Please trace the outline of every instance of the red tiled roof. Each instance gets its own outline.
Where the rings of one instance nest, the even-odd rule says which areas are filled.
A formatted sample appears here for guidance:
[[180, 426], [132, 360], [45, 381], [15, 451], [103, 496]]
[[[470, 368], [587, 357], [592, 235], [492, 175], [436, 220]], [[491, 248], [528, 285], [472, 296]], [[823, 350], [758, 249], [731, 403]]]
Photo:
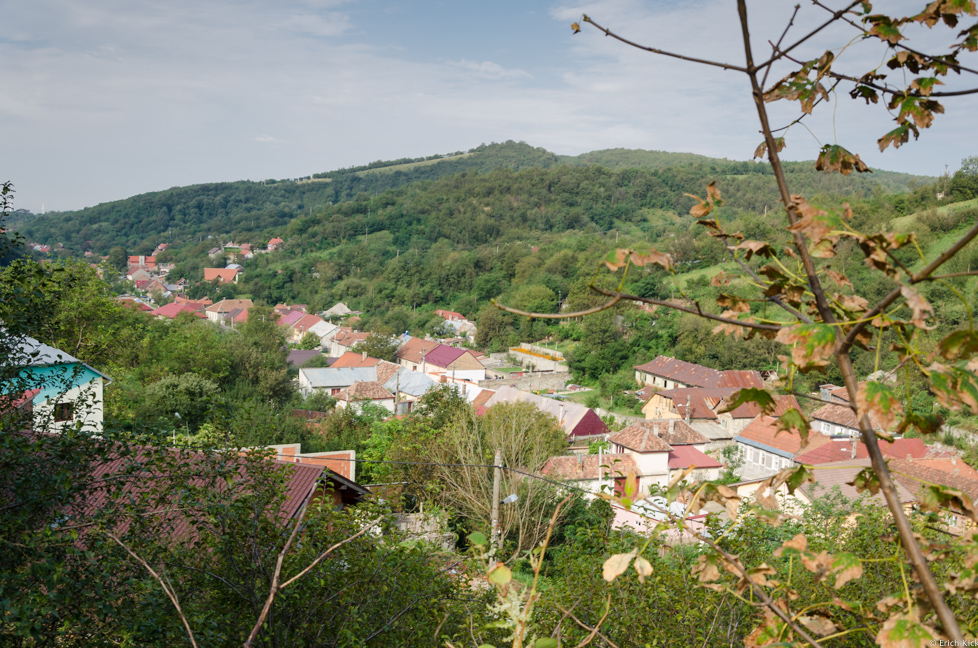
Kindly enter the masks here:
[[292, 326], [297, 322], [305, 315], [302, 311], [296, 310], [292, 310], [285, 314], [280, 316], [276, 323], [280, 326]]
[[239, 270], [235, 268], [204, 268], [204, 281], [212, 281], [216, 280], [220, 283], [228, 283], [233, 281]]
[[[796, 398], [792, 395], [780, 395], [775, 397], [776, 405], [772, 416], [779, 417], [783, 415], [787, 410], [792, 408], [801, 411], [801, 407]], [[752, 419], [761, 414], [761, 409], [759, 405], [752, 402], [748, 402], [740, 405], [728, 413], [735, 419], [745, 418]]]
[[377, 382], [383, 385], [402, 368], [398, 365], [381, 359], [376, 366], [377, 368]]
[[346, 351], [331, 365], [331, 368], [356, 367], [372, 367], [377, 365], [380, 361], [380, 359], [368, 356], [364, 357], [363, 353], [356, 353], [352, 351]]
[[624, 453], [620, 454], [586, 455], [557, 456], [551, 457], [539, 471], [544, 475], [560, 479], [575, 481], [595, 480], [601, 477], [609, 479], [630, 474], [640, 475], [641, 473], [632, 455]]
[[334, 337], [333, 340], [337, 345], [351, 348], [357, 344], [367, 339], [370, 335], [370, 333], [364, 332], [354, 332], [351, 330], [345, 328], [341, 328]]
[[322, 318], [312, 314], [307, 314], [302, 317], [293, 325], [293, 329], [298, 333], [305, 333], [312, 327], [324, 321]]
[[191, 313], [195, 316], [202, 318], [205, 318], [204, 314], [190, 307], [186, 304], [172, 302], [152, 311], [152, 316], [158, 316], [165, 317], [169, 319], [175, 319], [180, 313], [187, 312]]
[[972, 502], [978, 502], [978, 479], [974, 479], [960, 473], [954, 474], [954, 470], [948, 471], [920, 460], [892, 459], [888, 464], [894, 479], [905, 487], [916, 496], [926, 483], [948, 486], [962, 491], [971, 498]]
[[414, 337], [412, 337], [401, 346], [395, 354], [397, 358], [407, 361], [420, 364], [422, 361], [423, 351], [425, 355], [440, 344], [436, 342]]
[[633, 367], [639, 371], [679, 382], [688, 385], [701, 387], [714, 386], [720, 378], [722, 372], [699, 365], [664, 356], [659, 356], [648, 363]]
[[743, 388], [747, 387], [762, 388], [764, 384], [763, 378], [759, 372], [751, 370], [727, 370], [722, 372], [718, 381], [715, 387], [736, 387]]
[[472, 401], [471, 405], [475, 408], [477, 416], [483, 414], [488, 400], [495, 394], [495, 390], [483, 389]]
[[808, 451], [828, 443], [833, 443], [831, 438], [813, 430], [809, 432], [807, 443], [803, 447], [801, 437], [799, 433], [779, 432], [776, 427], [777, 419], [773, 417], [761, 415], [746, 427], [733, 440], [743, 439], [750, 440], [787, 453], [793, 456], [804, 450]]
[[250, 309], [253, 305], [252, 299], [224, 299], [219, 302], [211, 305], [206, 308], [206, 312], [223, 313], [229, 313], [235, 309]]
[[[92, 481], [96, 484], [108, 477], [118, 476], [128, 481], [122, 488], [123, 498], [142, 492], [147, 479], [155, 482], [156, 478], [144, 465], [142, 470], [131, 472], [133, 466], [142, 464], [148, 460], [148, 455], [141, 454], [127, 455], [123, 457], [116, 456], [93, 466]], [[276, 468], [287, 471], [288, 483], [281, 512], [283, 518], [291, 518], [298, 512], [306, 498], [315, 487], [324, 470], [324, 466], [291, 464], [272, 460]], [[171, 535], [174, 540], [193, 540], [195, 535], [191, 519], [196, 512], [191, 511], [165, 512], [172, 529]], [[108, 507], [111, 499], [105, 489], [95, 486], [87, 495], [81, 505], [82, 514], [89, 515]], [[199, 476], [190, 478], [191, 486], [212, 488], [220, 492], [227, 488], [227, 482], [222, 478], [209, 481]], [[206, 460], [202, 453], [178, 454], [177, 461], [185, 466]], [[243, 457], [238, 459], [238, 473], [247, 480], [247, 463]]]
[[655, 428], [651, 426], [646, 427], [638, 425], [632, 425], [616, 433], [609, 435], [608, 441], [613, 444], [619, 445], [638, 453], [668, 452], [672, 449], [669, 444], [655, 434]]
[[719, 468], [724, 465], [691, 445], [674, 447], [669, 453], [668, 458], [668, 465], [669, 469], [685, 469], [691, 466], [698, 469], [711, 468]]
[[447, 310], [442, 310], [440, 309], [435, 311], [435, 314], [447, 320], [462, 320], [467, 319], [460, 313], [456, 312]]
[[370, 381], [355, 382], [355, 383], [338, 394], [337, 399], [348, 401], [371, 400], [385, 400], [395, 398], [392, 394], [386, 390], [380, 382]]
[[682, 418], [686, 418], [686, 407], [688, 401], [691, 409], [690, 419], [717, 419], [716, 410], [723, 399], [728, 398], [740, 389], [730, 387], [724, 388], [704, 388], [694, 387], [659, 391], [659, 395], [672, 400], [677, 414]]
[[[884, 456], [900, 459], [905, 459], [909, 456], [915, 459], [927, 457], [928, 449], [920, 438], [901, 438], [890, 442], [882, 439], [878, 439], [878, 444]], [[865, 445], [861, 441], [857, 449], [857, 458], [867, 458], [869, 455]]]
[[[814, 471], [814, 483], [803, 484], [800, 488], [801, 492], [811, 500], [829, 493], [837, 487], [843, 496], [851, 500], [862, 496], [850, 483], [854, 481], [857, 474], [866, 467], [870, 467], [870, 461], [866, 459], [859, 459], [820, 465], [818, 470]], [[911, 503], [914, 499], [913, 494], [897, 479], [896, 488], [899, 499], [902, 503]], [[885, 506], [885, 500], [880, 492], [867, 498], [869, 502], [879, 505]]]
[[658, 420], [652, 420], [636, 421], [608, 439], [613, 440], [616, 435], [631, 432], [643, 433], [648, 430], [670, 446], [698, 444], [705, 444], [710, 441], [680, 419], [662, 419]]

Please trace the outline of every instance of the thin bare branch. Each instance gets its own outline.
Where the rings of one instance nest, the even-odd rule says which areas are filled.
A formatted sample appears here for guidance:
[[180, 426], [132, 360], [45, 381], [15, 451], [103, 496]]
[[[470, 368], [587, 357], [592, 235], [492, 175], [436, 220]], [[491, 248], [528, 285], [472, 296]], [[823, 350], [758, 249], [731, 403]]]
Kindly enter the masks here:
[[589, 16], [583, 16], [582, 21], [592, 25], [606, 35], [638, 49], [656, 54], [662, 55], [696, 63], [717, 67], [728, 70], [733, 70], [741, 72], [747, 72], [747, 70], [743, 67], [730, 64], [692, 57], [666, 51], [655, 48], [644, 46], [622, 37], [595, 22]]
[[304, 576], [314, 568], [332, 552], [342, 546], [356, 539], [368, 531], [383, 519], [382, 515], [367, 524], [357, 533], [333, 545], [321, 554], [303, 570], [293, 577], [279, 586], [279, 590], [283, 589]]
[[[776, 43], [772, 43], [772, 54], [776, 54], [788, 32], [793, 25], [801, 6], [800, 4], [796, 4], [793, 13], [780, 37]], [[765, 72], [760, 84], [762, 88], [766, 86], [766, 82], [772, 66], [768, 66]]]
[[609, 593], [606, 605], [606, 609], [602, 617], [594, 627], [589, 626], [576, 617], [571, 610], [565, 610], [558, 606], [564, 614], [564, 619], [568, 616], [578, 624], [583, 629], [591, 633], [575, 647], [582, 648], [590, 643], [597, 636], [604, 640], [607, 644], [613, 648], [618, 648], [618, 646], [602, 633], [598, 630], [607, 617], [610, 611], [611, 596]]
[[522, 316], [540, 319], [566, 319], [580, 317], [601, 312], [610, 308], [622, 301], [623, 297], [616, 297], [605, 304], [590, 309], [568, 313], [558, 313], [554, 314], [544, 313], [536, 313], [524, 311], [502, 305], [492, 299], [492, 304], [501, 310]]
[[[822, 31], [838, 20], [846, 13], [863, 0], [855, 0], [847, 6], [833, 13], [832, 17], [824, 23], [813, 30], [778, 53], [773, 54], [767, 61], [756, 66], [753, 65], [752, 56], [747, 59], [747, 71], [754, 72], [768, 67], [788, 53]], [[745, 40], [745, 47], [750, 48], [750, 42]], [[742, 24], [744, 31], [748, 30], [746, 24]], [[740, 4], [738, 1], [738, 9]]]
[[978, 276], [978, 270], [973, 271], [961, 272], [941, 275], [936, 275], [920, 280], [923, 281], [935, 281], [952, 278], [961, 277]]
[[[937, 57], [913, 49], [900, 42], [893, 44], [888, 44], [892, 47], [898, 48], [918, 56], [926, 58], [934, 61]], [[963, 72], [967, 72], [978, 75], [978, 71], [946, 60], [941, 60], [942, 64], [956, 71]], [[854, 27], [868, 37], [869, 33], [865, 28], [846, 16], [843, 16], [839, 19]], [[833, 10], [818, 0], [812, 0], [814, 5], [827, 11], [832, 12]]]
[[283, 548], [278, 554], [267, 599], [253, 629], [244, 644], [244, 648], [250, 648], [264, 623], [275, 597], [279, 590], [278, 581], [285, 556], [302, 526], [302, 520], [314, 491], [309, 491], [295, 520], [292, 532]]
[[118, 538], [114, 534], [106, 532], [106, 535], [114, 541], [143, 566], [160, 584], [162, 588], [174, 606], [185, 628], [193, 648], [197, 648], [197, 644], [193, 632], [185, 615], [182, 610], [175, 592], [169, 587], [161, 576], [142, 558], [135, 553]]
[[[908, 284], [912, 285], [928, 280], [935, 271], [978, 236], [978, 223], [953, 245], [942, 253], [939, 257], [918, 273], [909, 278]], [[846, 352], [851, 348], [859, 334], [875, 316], [881, 313], [901, 296], [901, 287], [897, 287], [883, 298], [880, 302], [861, 318], [861, 321], [851, 328], [841, 345], [841, 351]]]
[[588, 310], [571, 313], [563, 313], [555, 314], [526, 312], [493, 302], [496, 307], [504, 311], [527, 317], [545, 319], [567, 319], [597, 313], [608, 309], [621, 301], [630, 301], [646, 303], [685, 312], [718, 322], [760, 330], [779, 331], [782, 327], [777, 325], [767, 324], [730, 319], [708, 313], [699, 308], [698, 303], [696, 309], [669, 302], [603, 289], [592, 285], [591, 289], [600, 294], [614, 298], [605, 304]]

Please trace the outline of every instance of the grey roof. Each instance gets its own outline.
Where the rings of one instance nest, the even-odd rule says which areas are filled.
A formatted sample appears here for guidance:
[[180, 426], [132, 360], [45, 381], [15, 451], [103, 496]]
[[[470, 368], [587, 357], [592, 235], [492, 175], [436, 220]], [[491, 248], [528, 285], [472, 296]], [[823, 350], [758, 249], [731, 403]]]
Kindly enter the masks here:
[[290, 351], [287, 358], [287, 362], [297, 367], [301, 367], [308, 361], [317, 356], [322, 355], [322, 351], [318, 349], [310, 350], [305, 350], [295, 349]]
[[15, 344], [18, 352], [15, 360], [19, 365], [21, 361], [25, 362], [25, 366], [43, 366], [61, 364], [71, 364], [76, 363], [81, 364], [111, 383], [111, 378], [78, 359], [61, 350], [43, 343], [33, 338], [25, 336], [22, 342]]
[[227, 265], [225, 269], [233, 269], [242, 270], [243, 266], [239, 264], [235, 263], [234, 263]]
[[411, 371], [404, 368], [402, 368], [384, 384], [384, 388], [393, 393], [395, 389], [402, 393], [417, 397], [424, 395], [427, 391], [439, 384], [425, 373], [417, 371]]
[[26, 358], [29, 366], [39, 366], [57, 364], [80, 363], [81, 361], [67, 353], [56, 348], [43, 343], [33, 338], [25, 337], [24, 340], [16, 345], [18, 351]]
[[343, 388], [351, 386], [356, 382], [374, 382], [377, 378], [377, 367], [345, 367], [343, 368], [301, 368], [299, 373], [304, 375], [313, 388]]

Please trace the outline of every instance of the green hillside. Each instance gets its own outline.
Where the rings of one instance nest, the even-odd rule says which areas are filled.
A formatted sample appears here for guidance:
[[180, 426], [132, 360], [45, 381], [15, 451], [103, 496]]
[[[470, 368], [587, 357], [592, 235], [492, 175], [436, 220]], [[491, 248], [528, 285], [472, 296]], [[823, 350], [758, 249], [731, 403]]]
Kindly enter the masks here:
[[[283, 227], [298, 217], [315, 214], [336, 204], [377, 196], [412, 185], [425, 184], [461, 174], [489, 174], [502, 169], [527, 175], [527, 182], [552, 182], [557, 169], [594, 170], [593, 174], [559, 176], [562, 192], [569, 182], [582, 182], [579, 190], [645, 192], [640, 206], [675, 211], [685, 209], [680, 192], [698, 192], [710, 180], [720, 180], [730, 188], [731, 205], [737, 209], [762, 211], [778, 203], [774, 180], [766, 163], [719, 160], [690, 154], [616, 149], [594, 152], [574, 157], [560, 156], [524, 143], [507, 142], [480, 146], [470, 151], [441, 156], [380, 162], [291, 180], [202, 184], [153, 192], [76, 211], [27, 216], [12, 220], [10, 226], [32, 241], [54, 245], [61, 242], [69, 255], [88, 250], [104, 255], [111, 247], [121, 245], [133, 254], [150, 252], [161, 241], [176, 247], [214, 237], [259, 242], [281, 233]], [[787, 166], [794, 191], [808, 195], [835, 195], [866, 198], [875, 191], [900, 192], [927, 183], [930, 179], [886, 172], [850, 176], [816, 173], [811, 163], [792, 163]], [[601, 228], [613, 227], [611, 219], [597, 213], [584, 216]], [[610, 197], [617, 213], [625, 207]]]

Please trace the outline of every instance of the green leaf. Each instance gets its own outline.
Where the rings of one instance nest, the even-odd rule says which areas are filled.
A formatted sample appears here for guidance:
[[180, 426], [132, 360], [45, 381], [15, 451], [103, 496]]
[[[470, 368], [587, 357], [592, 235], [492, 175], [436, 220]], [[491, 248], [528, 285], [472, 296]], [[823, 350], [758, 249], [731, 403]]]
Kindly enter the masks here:
[[837, 335], [836, 327], [825, 324], [800, 324], [795, 326], [781, 329], [778, 333], [776, 340], [787, 345], [792, 345], [792, 361], [803, 374], [813, 369], [824, 370], [833, 354]]
[[939, 415], [933, 414], [918, 414], [914, 412], [910, 412], [905, 417], [896, 431], [896, 435], [903, 435], [910, 426], [917, 429], [920, 433], [925, 435], [934, 433], [938, 431], [943, 423], [943, 419]]
[[808, 466], [801, 465], [790, 472], [785, 481], [789, 494], [791, 494], [802, 485], [807, 482], [814, 482], [814, 476]]
[[808, 420], [801, 411], [795, 408], [789, 408], [777, 419], [776, 426], [777, 433], [784, 432], [791, 434], [796, 432], [801, 438], [803, 446], [807, 444], [810, 431], [810, 424]]
[[949, 360], [967, 359], [978, 352], [978, 332], [960, 330], [950, 334], [941, 341], [938, 346], [938, 351], [944, 359]]
[[559, 642], [556, 638], [546, 637], [535, 640], [534, 648], [559, 648]]
[[880, 489], [880, 485], [878, 477], [875, 472], [870, 466], [860, 471], [856, 476], [853, 481], [847, 484], [855, 487], [857, 492], [861, 493], [868, 490], [873, 495], [877, 494]]
[[488, 545], [488, 539], [486, 535], [480, 532], [475, 532], [468, 535], [467, 538], [470, 544], [477, 546], [483, 546]]
[[776, 406], [776, 402], [772, 394], [766, 390], [759, 388], [743, 388], [734, 394], [727, 404], [717, 413], [724, 413], [732, 411], [741, 405], [750, 402], [758, 404], [763, 414], [769, 414], [773, 412]]

